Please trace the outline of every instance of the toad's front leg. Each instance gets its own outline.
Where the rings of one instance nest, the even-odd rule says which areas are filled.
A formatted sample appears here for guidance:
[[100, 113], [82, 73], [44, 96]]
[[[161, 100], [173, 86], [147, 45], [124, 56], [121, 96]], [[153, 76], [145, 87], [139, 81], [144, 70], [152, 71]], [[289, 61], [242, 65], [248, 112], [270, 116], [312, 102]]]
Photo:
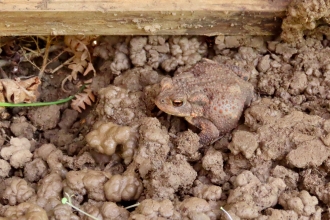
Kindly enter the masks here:
[[218, 129], [214, 124], [214, 123], [207, 119], [202, 117], [193, 117], [195, 118], [191, 118], [187, 121], [190, 121], [192, 124], [201, 129], [201, 131], [199, 134], [200, 139], [200, 143], [203, 145], [207, 145], [218, 139], [220, 134]]

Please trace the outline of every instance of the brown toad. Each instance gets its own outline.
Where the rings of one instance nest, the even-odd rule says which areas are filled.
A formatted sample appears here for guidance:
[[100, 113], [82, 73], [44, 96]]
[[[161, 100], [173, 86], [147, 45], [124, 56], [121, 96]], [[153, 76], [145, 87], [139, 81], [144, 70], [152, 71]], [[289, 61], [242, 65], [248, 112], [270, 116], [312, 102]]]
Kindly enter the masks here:
[[220, 64], [208, 59], [204, 59], [188, 70], [177, 75], [172, 78], [164, 78], [161, 82], [161, 91], [154, 103], [163, 111], [169, 114], [177, 116], [184, 117], [188, 122], [201, 129], [199, 136], [201, 144], [208, 144], [236, 127], [245, 106], [250, 104], [254, 94], [254, 89], [252, 85], [237, 76], [242, 74], [239, 68], [235, 66]]

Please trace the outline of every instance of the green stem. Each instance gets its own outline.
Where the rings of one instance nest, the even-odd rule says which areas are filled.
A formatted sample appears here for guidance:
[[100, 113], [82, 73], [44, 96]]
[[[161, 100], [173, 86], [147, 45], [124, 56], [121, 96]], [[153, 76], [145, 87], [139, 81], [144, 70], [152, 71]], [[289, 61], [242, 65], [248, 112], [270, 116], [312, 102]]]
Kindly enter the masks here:
[[73, 205], [71, 201], [71, 196], [67, 193], [65, 192], [66, 197], [64, 197], [61, 199], [61, 203], [64, 204], [68, 205], [78, 211], [91, 218], [95, 220], [99, 220], [99, 219], [88, 213]]
[[229, 213], [222, 207], [220, 207], [220, 211], [221, 209], [226, 215], [229, 219], [229, 220], [233, 220], [233, 219]]
[[82, 210], [70, 203], [66, 202], [65, 204], [69, 205], [70, 206], [78, 211], [91, 218], [95, 220], [99, 220], [99, 219]]
[[85, 89], [86, 85], [82, 85], [79, 90], [76, 94], [68, 97], [64, 99], [61, 99], [56, 101], [48, 102], [44, 102], [26, 103], [16, 103], [0, 102], [0, 107], [23, 107], [40, 106], [45, 106], [61, 104], [65, 103], [71, 100], [75, 97], [75, 95], [81, 92]]
[[140, 204], [141, 203], [137, 203], [130, 206], [124, 208], [127, 209], [128, 209], [139, 206]]

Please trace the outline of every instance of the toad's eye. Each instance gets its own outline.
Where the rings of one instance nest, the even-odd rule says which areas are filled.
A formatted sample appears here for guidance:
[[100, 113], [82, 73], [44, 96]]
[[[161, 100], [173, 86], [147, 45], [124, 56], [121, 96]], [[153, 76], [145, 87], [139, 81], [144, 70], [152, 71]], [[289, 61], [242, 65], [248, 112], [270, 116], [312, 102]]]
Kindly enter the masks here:
[[172, 103], [174, 107], [179, 107], [183, 105], [183, 101], [181, 100], [173, 100]]

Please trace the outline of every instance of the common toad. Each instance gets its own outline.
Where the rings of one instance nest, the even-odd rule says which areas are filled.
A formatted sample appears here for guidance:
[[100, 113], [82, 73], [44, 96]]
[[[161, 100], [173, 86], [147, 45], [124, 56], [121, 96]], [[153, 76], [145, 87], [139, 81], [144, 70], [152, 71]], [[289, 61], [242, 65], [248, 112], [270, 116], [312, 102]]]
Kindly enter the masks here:
[[177, 116], [184, 117], [187, 121], [200, 129], [199, 137], [202, 144], [209, 144], [236, 127], [245, 106], [250, 104], [254, 94], [254, 89], [252, 85], [238, 76], [243, 74], [238, 67], [230, 65], [220, 64], [208, 59], [204, 59], [193, 67], [171, 78], [166, 77], [161, 82], [161, 91], [155, 100], [155, 103], [159, 109], [169, 114]]

